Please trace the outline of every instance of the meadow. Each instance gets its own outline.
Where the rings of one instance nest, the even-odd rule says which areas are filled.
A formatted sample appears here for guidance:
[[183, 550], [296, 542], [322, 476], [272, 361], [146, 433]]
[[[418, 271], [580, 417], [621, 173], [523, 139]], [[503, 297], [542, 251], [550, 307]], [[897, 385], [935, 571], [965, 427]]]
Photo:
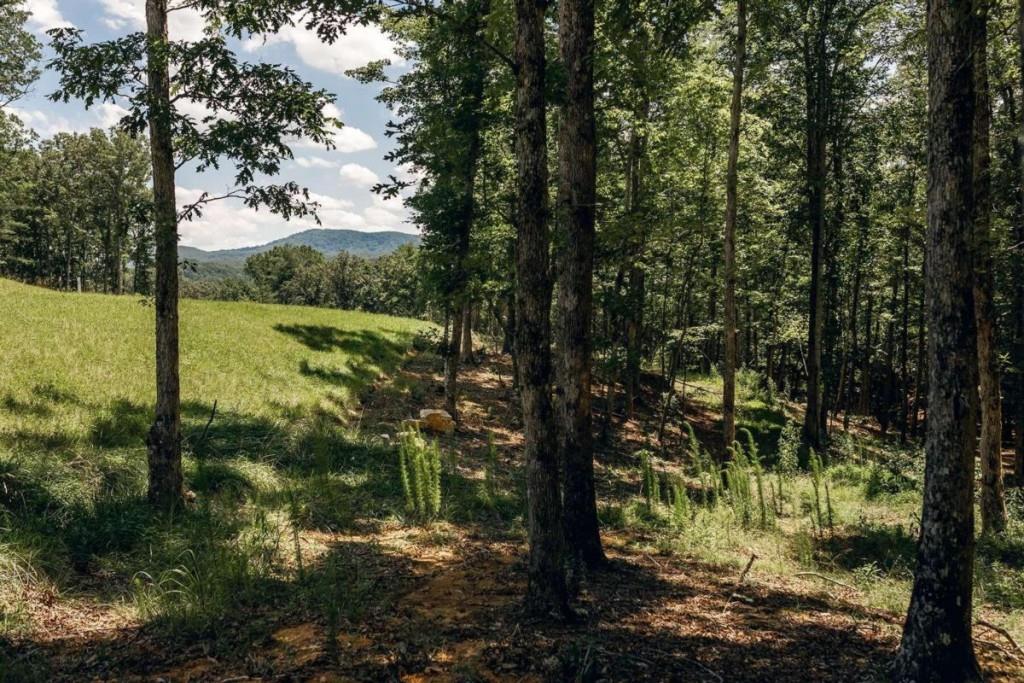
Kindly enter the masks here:
[[[425, 325], [418, 321], [369, 314], [272, 305], [183, 300], [181, 304], [183, 424], [186, 478], [196, 504], [180, 520], [155, 517], [145, 506], [145, 436], [151, 420], [154, 375], [152, 305], [140, 297], [61, 293], [0, 279], [0, 634], [17, 634], [32, 623], [31, 611], [39, 592], [106, 603], [128, 611], [201, 624], [247, 594], [257, 578], [270, 578], [269, 549], [283, 510], [312, 524], [331, 524], [360, 506], [352, 501], [373, 486], [373, 459], [390, 453], [347, 438], [359, 418], [353, 407], [355, 394], [393, 371], [404, 357], [412, 336]], [[163, 610], [163, 598], [175, 604]]]
[[[184, 300], [182, 304], [182, 360], [187, 508], [172, 515], [155, 514], [145, 502], [145, 440], [152, 394], [151, 307], [137, 297], [61, 293], [0, 281], [0, 680], [154, 676], [178, 680], [341, 674], [361, 681], [415, 674], [438, 680], [487, 680], [531, 676], [543, 680], [658, 680], [661, 673], [697, 670], [697, 680], [798, 680], [816, 665], [819, 680], [873, 679], [891, 661], [909, 596], [921, 499], [923, 455], [857, 425], [808, 470], [800, 468], [799, 407], [765, 390], [755, 374], [741, 373], [738, 397], [739, 436], [726, 490], [711, 463], [721, 386], [718, 376], [687, 376], [685, 422], [672, 418], [664, 444], [656, 444], [659, 399], [647, 388], [635, 421], [617, 421], [598, 441], [597, 476], [601, 520], [612, 569], [584, 583], [579, 624], [519, 626], [525, 543], [521, 429], [505, 356], [490, 356], [464, 370], [463, 423], [456, 435], [435, 440], [401, 432], [401, 420], [440, 402], [441, 359], [431, 351], [427, 324], [413, 320], [313, 308]], [[982, 540], [977, 557], [975, 595], [980, 657], [992, 680], [1014, 680], [1022, 656], [1010, 642], [1024, 640], [1024, 499], [1011, 492], [1011, 530], [999, 541]]]

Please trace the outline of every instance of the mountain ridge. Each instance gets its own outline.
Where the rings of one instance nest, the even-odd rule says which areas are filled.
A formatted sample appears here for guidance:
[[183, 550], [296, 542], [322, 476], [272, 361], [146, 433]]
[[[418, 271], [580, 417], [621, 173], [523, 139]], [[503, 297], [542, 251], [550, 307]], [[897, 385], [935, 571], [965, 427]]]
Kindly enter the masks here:
[[270, 250], [276, 246], [287, 245], [303, 245], [312, 247], [329, 257], [344, 251], [356, 256], [372, 258], [387, 254], [406, 244], [418, 245], [420, 241], [419, 235], [394, 231], [365, 232], [347, 229], [314, 228], [302, 231], [263, 244], [238, 248], [207, 251], [196, 247], [179, 245], [178, 250], [179, 258], [199, 263], [219, 262], [223, 263], [234, 262], [241, 264], [250, 256]]

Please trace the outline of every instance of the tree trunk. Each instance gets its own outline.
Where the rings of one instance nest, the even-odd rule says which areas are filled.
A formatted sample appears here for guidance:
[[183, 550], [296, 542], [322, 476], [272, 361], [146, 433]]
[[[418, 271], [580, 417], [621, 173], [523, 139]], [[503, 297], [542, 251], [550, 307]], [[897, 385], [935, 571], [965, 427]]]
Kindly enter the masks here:
[[723, 442], [726, 449], [730, 448], [735, 440], [735, 405], [737, 350], [737, 331], [736, 290], [737, 271], [735, 249], [735, 240], [737, 212], [738, 159], [739, 151], [743, 80], [746, 56], [746, 0], [737, 0], [737, 33], [732, 96], [730, 114], [730, 132], [726, 184], [726, 204], [724, 238], [724, 307], [723, 325], [724, 345], [723, 384]]
[[[1011, 252], [1011, 259], [1013, 279], [1013, 294], [1012, 319], [1014, 327], [1014, 340], [1011, 346], [1011, 355], [1014, 374], [1012, 379], [1010, 395], [1014, 398], [1014, 478], [1016, 486], [1024, 486], [1024, 249], [1018, 247]], [[1024, 110], [1017, 112], [1016, 123], [1017, 135], [1012, 136], [1012, 152], [1015, 158], [1016, 186], [1016, 207], [1014, 227], [1014, 244], [1024, 244], [1024, 150], [1021, 145], [1024, 138]], [[1018, 66], [1020, 85], [1024, 89], [1024, 0], [1018, 0], [1016, 24], [1017, 32]]]
[[517, 162], [516, 214], [517, 228], [516, 353], [518, 361], [524, 426], [528, 511], [529, 556], [526, 607], [531, 613], [567, 615], [568, 599], [563, 560], [563, 530], [556, 437], [551, 396], [551, 335], [550, 312], [552, 289], [549, 270], [548, 187], [545, 87], [545, 18], [546, 0], [516, 0], [515, 62], [516, 66], [515, 147]]
[[926, 334], [925, 311], [925, 293], [927, 278], [926, 266], [922, 270], [923, 280], [918, 302], [918, 313], [917, 318], [918, 324], [916, 362], [914, 388], [915, 392], [911, 419], [911, 431], [914, 439], [920, 435], [919, 425], [921, 420], [920, 415], [923, 396], [922, 392], [925, 364], [925, 342]]
[[626, 419], [632, 419], [635, 414], [635, 402], [639, 391], [642, 356], [642, 339], [644, 304], [646, 298], [645, 291], [645, 271], [637, 265], [632, 265], [629, 270], [627, 301], [628, 301], [625, 325], [626, 331], [626, 355], [624, 384]]
[[996, 346], [996, 316], [993, 298], [994, 288], [993, 239], [991, 228], [991, 164], [990, 141], [991, 109], [987, 68], [988, 0], [979, 0], [976, 8], [974, 40], [975, 108], [973, 143], [974, 206], [974, 255], [975, 261], [974, 300], [977, 334], [981, 428], [979, 450], [981, 465], [980, 507], [983, 533], [1000, 533], [1006, 529], [1007, 519], [1001, 458], [1002, 444], [1002, 416], [998, 352]]
[[973, 489], [977, 401], [977, 355], [971, 250], [973, 209], [972, 134], [974, 110], [974, 87], [972, 45], [973, 1], [932, 3], [928, 4], [929, 128], [928, 234], [927, 245], [930, 366], [924, 501], [914, 584], [903, 636], [893, 673], [896, 681], [981, 681], [972, 643], [972, 591], [974, 548]]
[[474, 312], [473, 306], [471, 302], [467, 302], [464, 307], [464, 315], [462, 331], [462, 340], [461, 355], [463, 360], [470, 363], [474, 362], [472, 329]]
[[565, 245], [559, 283], [560, 357], [562, 400], [559, 405], [561, 457], [565, 479], [563, 500], [566, 543], [571, 559], [593, 569], [605, 561], [599, 530], [594, 475], [591, 397], [592, 393], [591, 328], [592, 324], [596, 186], [596, 138], [593, 71], [594, 41], [594, 0], [562, 0], [559, 6], [559, 44], [567, 78], [566, 102], [564, 107], [559, 148], [559, 194], [560, 222], [565, 232]]
[[863, 211], [863, 204], [859, 203], [857, 209], [859, 227], [857, 245], [852, 299], [849, 317], [849, 332], [851, 352], [849, 362], [848, 378], [843, 401], [843, 425], [844, 431], [848, 431], [850, 422], [850, 414], [853, 404], [856, 370], [860, 353], [859, 342], [858, 317], [863, 276], [863, 263], [866, 246], [867, 224], [867, 218]]
[[[473, 44], [478, 53], [473, 67], [459, 83], [457, 95], [458, 107], [458, 122], [452, 122], [453, 133], [461, 137], [464, 146], [455, 175], [461, 185], [460, 203], [453, 228], [454, 268], [451, 296], [453, 309], [452, 330], [445, 359], [445, 409], [455, 420], [459, 421], [458, 404], [458, 375], [460, 360], [471, 358], [471, 304], [468, 299], [469, 274], [468, 270], [471, 242], [471, 234], [476, 212], [476, 174], [481, 145], [480, 110], [483, 102], [486, 71], [479, 65], [484, 62], [478, 38]], [[485, 1], [474, 17], [475, 23], [466, 26], [479, 38], [489, 9]], [[464, 335], [469, 337], [468, 350], [463, 349], [467, 344]]]
[[806, 163], [807, 209], [812, 241], [807, 362], [807, 396], [803, 435], [808, 446], [820, 452], [824, 446], [821, 417], [822, 365], [822, 347], [824, 320], [824, 265], [826, 160], [825, 131], [827, 118], [825, 102], [826, 90], [825, 40], [824, 31], [819, 30], [812, 47], [810, 39], [805, 53], [806, 91]]
[[445, 409], [457, 422], [458, 418], [458, 370], [460, 362], [464, 315], [464, 306], [455, 309], [451, 316], [451, 329], [447, 339], [444, 373]]
[[150, 146], [153, 171], [153, 211], [156, 251], [155, 309], [156, 315], [156, 396], [155, 419], [147, 438], [149, 478], [148, 499], [156, 506], [167, 509], [181, 505], [183, 501], [183, 478], [181, 464], [181, 433], [179, 367], [177, 216], [175, 189], [175, 165], [172, 142], [169, 65], [164, 49], [167, 42], [167, 0], [146, 0], [147, 33], [149, 48], [147, 71], [151, 99], [149, 113]]
[[[902, 293], [901, 316], [900, 349], [900, 444], [906, 444], [909, 424], [909, 371], [908, 367], [909, 321], [909, 286], [910, 282], [909, 261], [909, 247], [911, 228], [909, 223], [904, 226], [905, 230], [902, 248]], [[913, 191], [911, 190], [911, 201], [913, 196]], [[912, 181], [911, 188], [915, 185]]]

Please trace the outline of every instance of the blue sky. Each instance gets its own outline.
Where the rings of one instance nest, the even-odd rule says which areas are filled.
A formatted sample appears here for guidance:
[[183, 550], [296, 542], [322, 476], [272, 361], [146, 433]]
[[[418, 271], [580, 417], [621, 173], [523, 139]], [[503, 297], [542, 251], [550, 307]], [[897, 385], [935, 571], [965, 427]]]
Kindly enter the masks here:
[[[337, 149], [329, 152], [299, 140], [293, 145], [296, 161], [286, 163], [278, 180], [293, 180], [309, 188], [321, 204], [322, 227], [416, 232], [399, 200], [385, 201], [368, 190], [373, 183], [389, 174], [408, 176], [408, 172], [382, 160], [390, 145], [383, 132], [390, 113], [373, 99], [380, 87], [360, 84], [342, 75], [344, 71], [377, 59], [391, 58], [397, 69], [402, 67], [390, 40], [374, 27], [355, 27], [340, 42], [326, 46], [304, 29], [290, 28], [280, 34], [234, 43], [242, 59], [287, 64], [310, 82], [336, 95], [337, 111], [330, 111], [346, 124], [335, 136]], [[47, 42], [46, 29], [71, 24], [83, 30], [89, 42], [108, 39], [143, 28], [144, 0], [23, 0], [24, 7], [33, 14], [27, 27]], [[201, 219], [181, 225], [182, 244], [208, 249], [228, 248], [262, 243], [314, 226], [313, 221], [284, 221], [264, 211], [252, 212], [237, 202], [225, 201], [208, 206]], [[55, 90], [56, 76], [45, 71], [31, 94], [14, 105], [15, 113], [44, 138], [62, 131], [85, 131], [92, 127], [113, 125], [119, 119], [119, 107], [109, 104], [88, 110], [80, 103], [59, 104], [48, 101], [46, 95]], [[206, 191], [218, 194], [230, 188], [231, 175], [228, 170], [200, 174], [185, 166], [177, 176], [179, 203], [185, 203]], [[202, 19], [187, 9], [172, 12], [170, 25], [171, 39], [194, 39], [202, 33]]]

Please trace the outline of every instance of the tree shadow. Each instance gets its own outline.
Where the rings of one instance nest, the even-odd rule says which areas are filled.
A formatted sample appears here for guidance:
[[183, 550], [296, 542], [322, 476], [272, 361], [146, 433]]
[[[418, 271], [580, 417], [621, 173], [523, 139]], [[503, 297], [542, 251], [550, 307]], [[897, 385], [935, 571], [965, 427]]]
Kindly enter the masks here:
[[903, 572], [909, 574], [914, 566], [918, 538], [902, 525], [862, 522], [854, 526], [843, 527], [815, 540], [815, 554], [822, 563], [849, 571], [868, 566], [873, 566], [886, 572]]
[[0, 639], [0, 680], [44, 680], [69, 681], [103, 679], [218, 680], [231, 676], [306, 678], [312, 671], [358, 673], [357, 680], [396, 680], [398, 670], [393, 662], [394, 643], [381, 629], [382, 620], [392, 613], [395, 599], [415, 580], [410, 561], [402, 555], [386, 552], [373, 542], [334, 542], [325, 553], [304, 559], [301, 570], [286, 577], [275, 573], [261, 574], [237, 589], [215, 608], [202, 615], [171, 610], [151, 618], [140, 625], [92, 632], [86, 639]]
[[393, 363], [402, 357], [407, 347], [407, 343], [411, 336], [407, 333], [398, 334], [396, 339], [391, 339], [376, 331], [364, 330], [346, 330], [338, 327], [323, 325], [279, 324], [274, 325], [273, 329], [293, 338], [311, 350], [321, 352], [339, 350], [362, 359], [378, 363]]

